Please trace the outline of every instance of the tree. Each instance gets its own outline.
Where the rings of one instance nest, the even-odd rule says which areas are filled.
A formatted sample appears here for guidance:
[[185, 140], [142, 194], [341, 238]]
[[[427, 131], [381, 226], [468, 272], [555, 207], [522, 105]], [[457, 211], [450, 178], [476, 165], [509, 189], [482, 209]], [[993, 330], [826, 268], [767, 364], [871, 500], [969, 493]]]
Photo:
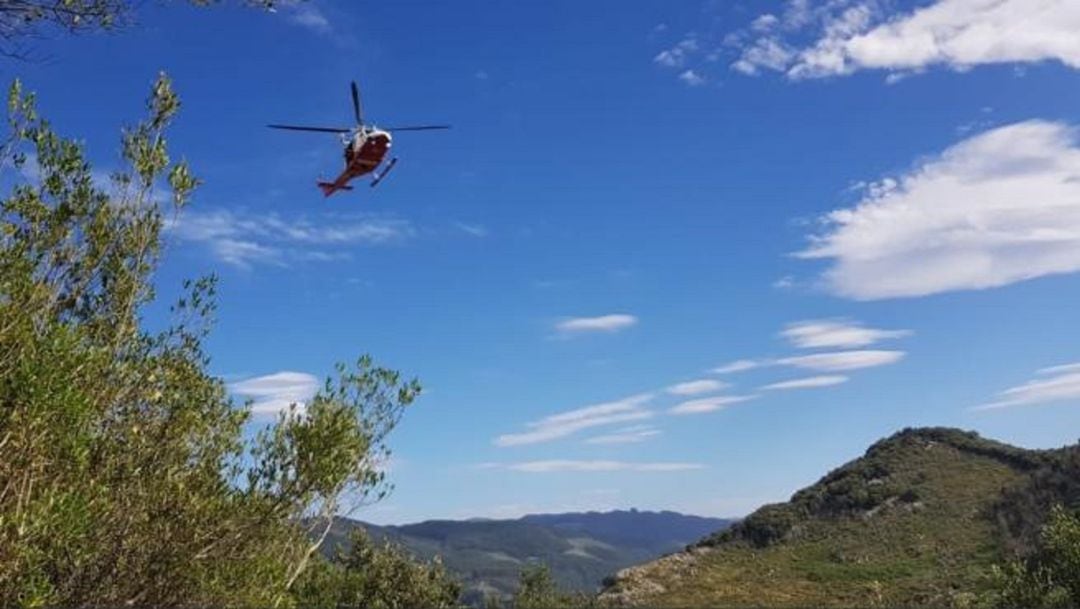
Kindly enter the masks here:
[[1070, 512], [1059, 505], [1053, 508], [1040, 536], [1040, 549], [1025, 562], [1014, 561], [996, 570], [997, 590], [996, 606], [1001, 607], [1051, 608], [1080, 607], [1080, 515]]
[[[26, 50], [20, 45], [23, 40], [38, 37], [50, 29], [58, 29], [72, 33], [112, 29], [128, 23], [138, 2], [134, 0], [0, 0], [0, 50], [0, 54], [12, 56], [23, 56]], [[243, 3], [272, 10], [279, 0], [239, 0]], [[206, 6], [216, 3], [220, 0], [186, 0], [191, 4]]]
[[585, 608], [597, 606], [597, 601], [595, 597], [580, 593], [566, 593], [560, 590], [554, 580], [548, 567], [542, 564], [527, 567], [521, 571], [519, 579], [519, 586], [513, 597], [511, 605], [513, 609], [538, 609]]
[[363, 356], [353, 367], [342, 367], [305, 409], [294, 407], [252, 439], [244, 434], [251, 412], [231, 402], [223, 382], [207, 373], [209, 358], [201, 348], [214, 312], [214, 277], [186, 282], [186, 294], [173, 308], [174, 320], [166, 330], [154, 334], [142, 327], [140, 313], [154, 297], [152, 275], [157, 265], [164, 219], [180, 214], [198, 183], [186, 163], [171, 160], [164, 133], [181, 104], [163, 75], [152, 86], [147, 119], [122, 133], [123, 166], [106, 181], [93, 172], [78, 143], [60, 138], [36, 112], [33, 97], [14, 84], [9, 97], [10, 135], [0, 154], [4, 166], [27, 174], [0, 204], [0, 468], [0, 606], [146, 605], [150, 606], [287, 605], [294, 601], [291, 589], [316, 558], [319, 545], [342, 500], [375, 501], [389, 491], [380, 465], [389, 453], [384, 440], [421, 387]]
[[438, 609], [456, 606], [461, 592], [461, 584], [450, 576], [437, 558], [429, 563], [417, 562], [399, 546], [387, 541], [378, 547], [363, 529], [357, 528], [350, 532], [350, 548], [346, 553], [338, 549], [333, 560], [321, 562], [307, 573], [298, 584], [296, 592], [297, 606], [314, 609], [328, 608], [341, 609], [409, 609], [413, 608]]

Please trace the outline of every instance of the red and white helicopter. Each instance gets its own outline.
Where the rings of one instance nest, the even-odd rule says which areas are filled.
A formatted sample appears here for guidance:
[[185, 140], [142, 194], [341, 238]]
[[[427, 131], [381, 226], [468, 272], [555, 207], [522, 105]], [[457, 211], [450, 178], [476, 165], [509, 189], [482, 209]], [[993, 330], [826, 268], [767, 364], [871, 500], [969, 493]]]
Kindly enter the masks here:
[[391, 146], [392, 138], [391, 133], [399, 131], [419, 131], [449, 129], [449, 125], [432, 125], [380, 128], [364, 123], [361, 108], [359, 89], [354, 80], [351, 85], [353, 107], [357, 126], [351, 128], [317, 127], [274, 124], [267, 125], [272, 128], [299, 131], [334, 133], [341, 135], [344, 146], [345, 168], [333, 182], [320, 181], [316, 183], [326, 197], [339, 190], [353, 190], [348, 183], [354, 179], [369, 173], [373, 174], [372, 187], [377, 186], [397, 162], [397, 158], [392, 158], [381, 171], [378, 170]]

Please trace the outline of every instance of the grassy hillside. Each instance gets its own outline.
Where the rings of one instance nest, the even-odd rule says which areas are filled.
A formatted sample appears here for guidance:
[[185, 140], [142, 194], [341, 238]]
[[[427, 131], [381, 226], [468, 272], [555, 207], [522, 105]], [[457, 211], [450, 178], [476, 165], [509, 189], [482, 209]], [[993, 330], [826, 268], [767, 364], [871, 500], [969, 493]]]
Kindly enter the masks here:
[[659, 606], [781, 606], [964, 605], [985, 587], [990, 565], [1028, 545], [1050, 503], [1080, 501], [1080, 461], [1076, 447], [1054, 451], [1030, 451], [991, 441], [958, 430], [935, 428], [905, 430], [872, 446], [864, 456], [829, 473], [817, 483], [796, 493], [789, 502], [766, 506], [724, 532], [710, 536], [685, 551], [618, 573], [601, 597], [616, 604]]
[[703, 536], [722, 529], [731, 523], [726, 520], [683, 515], [671, 512], [625, 511], [532, 515], [514, 520], [429, 521], [403, 526], [379, 527], [345, 519], [336, 523], [325, 547], [329, 549], [344, 541], [351, 527], [364, 526], [375, 539], [389, 539], [401, 544], [414, 554], [424, 558], [441, 557], [448, 570], [460, 577], [466, 585], [466, 600], [477, 601], [486, 593], [505, 595], [515, 591], [522, 568], [531, 563], [547, 564], [558, 585], [567, 590], [594, 592], [599, 588], [604, 578], [625, 567], [654, 559], [662, 554], [675, 551]]

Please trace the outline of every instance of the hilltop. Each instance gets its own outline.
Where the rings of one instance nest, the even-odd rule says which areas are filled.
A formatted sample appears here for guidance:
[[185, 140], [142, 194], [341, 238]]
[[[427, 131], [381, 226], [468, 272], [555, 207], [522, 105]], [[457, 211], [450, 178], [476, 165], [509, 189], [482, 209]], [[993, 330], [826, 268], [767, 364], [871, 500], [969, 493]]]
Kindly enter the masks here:
[[606, 582], [601, 598], [614, 604], [652, 606], [786, 606], [955, 605], [970, 601], [985, 587], [990, 566], [1007, 557], [1028, 552], [1051, 503], [1080, 503], [1080, 445], [1047, 451], [1021, 449], [953, 428], [907, 429], [874, 444], [861, 457], [834, 470], [813, 485], [795, 493], [789, 502], [764, 506], [739, 523], [678, 552], [649, 563], [624, 570]]
[[343, 518], [337, 520], [323, 549], [328, 552], [345, 541], [351, 527], [364, 527], [375, 539], [388, 539], [402, 545], [414, 555], [427, 559], [439, 555], [450, 571], [461, 579], [466, 587], [465, 600], [476, 603], [486, 594], [506, 595], [515, 591], [522, 568], [532, 563], [546, 563], [557, 583], [564, 589], [592, 593], [598, 590], [604, 578], [618, 570], [680, 549], [704, 536], [726, 528], [733, 521], [665, 512], [621, 511], [528, 515], [518, 519], [496, 520], [435, 520], [400, 526], [378, 526]]

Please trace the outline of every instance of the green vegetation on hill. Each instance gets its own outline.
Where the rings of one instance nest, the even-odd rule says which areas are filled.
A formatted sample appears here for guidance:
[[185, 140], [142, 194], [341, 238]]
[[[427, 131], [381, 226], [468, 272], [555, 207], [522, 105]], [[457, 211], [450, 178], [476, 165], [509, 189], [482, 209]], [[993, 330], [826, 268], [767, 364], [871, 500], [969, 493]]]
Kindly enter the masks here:
[[1052, 504], [1076, 501], [1079, 484], [1076, 446], [1055, 451], [1030, 451], [987, 440], [957, 429], [907, 429], [873, 445], [864, 456], [833, 471], [815, 484], [796, 493], [789, 502], [765, 506], [724, 532], [710, 536], [681, 553], [618, 573], [601, 597], [613, 603], [658, 606], [785, 606], [962, 605], [977, 602], [991, 588], [994, 565], [1014, 556], [1017, 548], [1034, 548], [1038, 531]]

